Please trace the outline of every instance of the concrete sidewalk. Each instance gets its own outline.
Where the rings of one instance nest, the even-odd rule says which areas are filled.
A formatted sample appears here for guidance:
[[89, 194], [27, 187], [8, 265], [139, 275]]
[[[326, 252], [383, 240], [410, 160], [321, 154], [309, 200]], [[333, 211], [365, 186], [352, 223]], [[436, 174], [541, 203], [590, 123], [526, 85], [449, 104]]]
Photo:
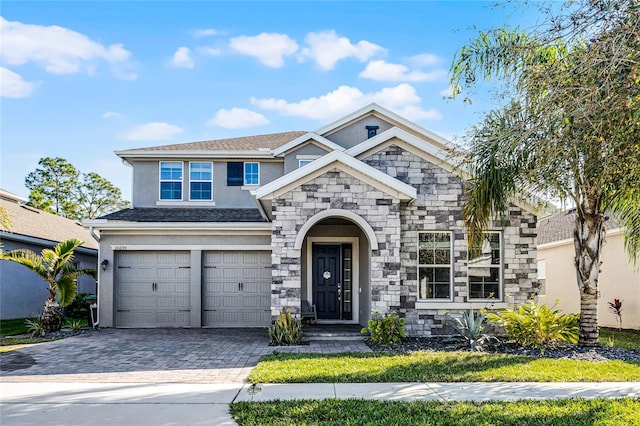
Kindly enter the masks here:
[[522, 399], [599, 398], [640, 397], [640, 382], [576, 383], [533, 383], [495, 382], [487, 383], [475, 382], [470, 383], [352, 383], [286, 384], [267, 384], [245, 385], [234, 401], [254, 401], [306, 399], [347, 398], [404, 401], [430, 400], [451, 401], [510, 401]]
[[0, 418], [3, 426], [16, 425], [63, 425], [67, 426], [104, 424], [115, 425], [236, 425], [228, 411], [229, 404], [241, 401], [254, 401], [306, 399], [350, 398], [400, 401], [438, 400], [443, 401], [468, 400], [485, 401], [492, 400], [509, 401], [521, 399], [596, 398], [640, 397], [640, 383], [424, 383], [375, 383], [353, 384], [348, 383], [292, 384], [261, 384], [255, 385], [235, 383], [224, 384], [92, 383], [16, 383], [0, 382]]

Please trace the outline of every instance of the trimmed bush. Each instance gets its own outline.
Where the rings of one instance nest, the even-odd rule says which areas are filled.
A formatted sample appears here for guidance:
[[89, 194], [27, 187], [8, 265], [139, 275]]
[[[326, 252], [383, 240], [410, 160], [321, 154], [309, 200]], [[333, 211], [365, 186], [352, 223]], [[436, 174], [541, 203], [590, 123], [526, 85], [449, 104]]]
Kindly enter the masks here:
[[403, 318], [398, 317], [396, 312], [382, 316], [379, 312], [375, 312], [372, 319], [368, 321], [368, 328], [362, 328], [361, 333], [365, 334], [369, 333], [371, 341], [375, 343], [385, 345], [399, 342], [406, 337], [404, 327], [406, 320]]

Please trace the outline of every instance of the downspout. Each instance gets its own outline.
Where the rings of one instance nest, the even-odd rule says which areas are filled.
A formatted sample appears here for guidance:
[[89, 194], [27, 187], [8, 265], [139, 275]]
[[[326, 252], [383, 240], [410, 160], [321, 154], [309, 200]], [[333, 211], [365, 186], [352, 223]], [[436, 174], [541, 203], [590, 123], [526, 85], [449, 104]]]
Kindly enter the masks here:
[[[96, 297], [96, 303], [89, 305], [90, 312], [92, 321], [92, 328], [98, 327], [99, 323], [99, 309], [98, 298]], [[95, 232], [92, 225], [91, 227], [90, 225], [89, 230], [90, 235], [99, 243], [100, 242], [100, 238]], [[99, 294], [100, 284], [99, 273], [100, 275], [100, 268], [98, 265], [98, 280], [96, 280], [96, 296], [100, 295]], [[96, 317], [94, 321], [93, 314], [93, 310], [95, 304]], [[100, 245], [98, 251], [98, 261], [100, 258]]]

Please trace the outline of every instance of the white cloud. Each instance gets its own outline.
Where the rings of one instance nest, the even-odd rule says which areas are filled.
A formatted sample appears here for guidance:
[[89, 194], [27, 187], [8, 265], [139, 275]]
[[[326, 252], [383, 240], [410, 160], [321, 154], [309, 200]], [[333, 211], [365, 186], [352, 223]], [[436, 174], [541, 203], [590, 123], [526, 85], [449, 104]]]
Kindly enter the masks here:
[[120, 44], [114, 44], [107, 46], [92, 41], [85, 35], [60, 26], [45, 26], [25, 24], [15, 21], [8, 21], [0, 16], [0, 38], [1, 42], [0, 57], [3, 62], [10, 65], [21, 65], [32, 62], [40, 65], [48, 72], [54, 74], [72, 74], [84, 71], [88, 74], [92, 73], [98, 61], [102, 60], [116, 66], [114, 72], [118, 78], [129, 79], [135, 78], [135, 74], [128, 72], [122, 72], [121, 65], [128, 63], [131, 59], [131, 53]]
[[269, 124], [269, 120], [263, 115], [257, 112], [248, 109], [235, 107], [231, 109], [221, 109], [209, 120], [205, 124], [208, 126], [217, 126], [229, 129], [236, 129], [254, 127]]
[[307, 46], [301, 52], [301, 59], [310, 58], [319, 65], [321, 69], [328, 70], [333, 69], [338, 61], [348, 58], [353, 57], [362, 62], [367, 60], [376, 54], [386, 51], [382, 47], [364, 40], [360, 41], [356, 44], [352, 44], [348, 38], [344, 37], [339, 37], [333, 30], [315, 33], [308, 33], [305, 39]]
[[102, 116], [103, 119], [108, 119], [122, 116], [119, 113], [111, 111], [108, 111], [102, 114]]
[[445, 70], [439, 69], [428, 72], [424, 72], [420, 70], [410, 70], [406, 65], [388, 63], [383, 60], [376, 60], [368, 63], [366, 68], [358, 76], [364, 78], [379, 81], [394, 81], [423, 82], [436, 81], [441, 79], [448, 74]]
[[409, 58], [409, 62], [415, 66], [419, 67], [426, 66], [433, 66], [437, 65], [441, 63], [441, 59], [437, 56], [432, 54], [424, 53], [422, 54], [415, 55]]
[[324, 121], [338, 118], [351, 112], [371, 102], [375, 102], [412, 120], [435, 119], [442, 118], [437, 110], [424, 111], [420, 105], [421, 100], [413, 87], [407, 84], [401, 84], [394, 87], [384, 88], [377, 92], [365, 93], [354, 87], [344, 85], [333, 91], [319, 97], [314, 97], [295, 102], [289, 102], [283, 99], [270, 98], [266, 99], [251, 98], [251, 104], [267, 110], [273, 110], [288, 116], [299, 116]]
[[213, 36], [219, 34], [218, 30], [212, 29], [198, 29], [193, 32], [193, 36], [197, 38], [209, 36]]
[[204, 55], [211, 56], [217, 56], [221, 54], [221, 50], [216, 48], [208, 47], [197, 47], [196, 50], [200, 53]]
[[274, 68], [281, 68], [284, 64], [284, 57], [294, 54], [298, 49], [297, 43], [286, 34], [268, 33], [262, 33], [256, 36], [241, 36], [230, 39], [230, 47], [234, 50], [243, 54], [255, 57], [266, 66]]
[[15, 98], [22, 98], [29, 97], [39, 84], [37, 83], [25, 81], [20, 75], [4, 67], [0, 67], [0, 97]]
[[183, 132], [183, 128], [163, 122], [154, 122], [136, 126], [123, 134], [118, 136], [122, 139], [132, 141], [170, 140], [179, 134]]
[[192, 69], [194, 68], [194, 64], [193, 60], [191, 56], [191, 50], [187, 47], [179, 47], [174, 54], [172, 58], [171, 65], [175, 67]]

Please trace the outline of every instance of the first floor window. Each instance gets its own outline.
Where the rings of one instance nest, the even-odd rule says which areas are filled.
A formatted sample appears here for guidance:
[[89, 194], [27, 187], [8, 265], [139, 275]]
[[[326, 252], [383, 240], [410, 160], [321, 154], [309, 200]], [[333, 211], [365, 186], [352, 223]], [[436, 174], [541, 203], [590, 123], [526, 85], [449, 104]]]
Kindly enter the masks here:
[[502, 275], [501, 246], [501, 234], [498, 232], [483, 232], [481, 244], [472, 246], [469, 251], [468, 273], [469, 299], [500, 299], [501, 296], [500, 292]]
[[190, 162], [190, 169], [189, 179], [190, 183], [190, 200], [212, 200], [212, 162]]
[[451, 255], [452, 251], [451, 246], [451, 232], [419, 232], [418, 240], [418, 273], [419, 299], [451, 299], [451, 275], [452, 264]]
[[182, 162], [160, 162], [160, 200], [182, 200], [182, 180], [183, 166]]
[[259, 163], [255, 162], [244, 162], [244, 185], [259, 185]]

